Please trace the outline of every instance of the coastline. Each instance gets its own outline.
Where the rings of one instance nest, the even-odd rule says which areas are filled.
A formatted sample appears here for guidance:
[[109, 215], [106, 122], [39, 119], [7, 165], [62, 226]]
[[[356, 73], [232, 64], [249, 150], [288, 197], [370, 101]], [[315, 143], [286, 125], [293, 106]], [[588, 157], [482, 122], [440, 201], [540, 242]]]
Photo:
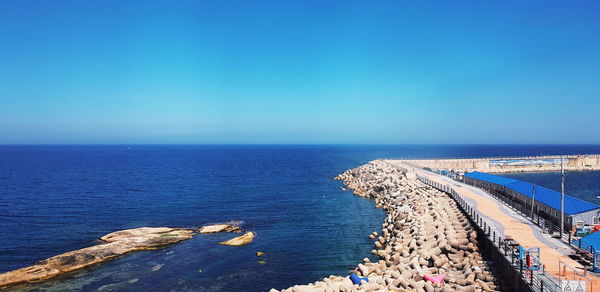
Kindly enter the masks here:
[[377, 207], [382, 209], [388, 214], [382, 225], [381, 236], [377, 233], [371, 234], [370, 239], [376, 239], [371, 253], [379, 256], [380, 260], [372, 263], [367, 257], [350, 272], [370, 280], [356, 284], [347, 276], [331, 276], [307, 285], [298, 285], [282, 290], [271, 289], [270, 292], [335, 291], [437, 291], [442, 289], [427, 278], [445, 276], [444, 290], [448, 289], [458, 291], [495, 291], [500, 289], [496, 275], [491, 271], [479, 252], [477, 233], [469, 221], [449, 196], [422, 183], [413, 175], [403, 173], [383, 161], [377, 160], [345, 172], [334, 179], [342, 181], [355, 195], [373, 199]]

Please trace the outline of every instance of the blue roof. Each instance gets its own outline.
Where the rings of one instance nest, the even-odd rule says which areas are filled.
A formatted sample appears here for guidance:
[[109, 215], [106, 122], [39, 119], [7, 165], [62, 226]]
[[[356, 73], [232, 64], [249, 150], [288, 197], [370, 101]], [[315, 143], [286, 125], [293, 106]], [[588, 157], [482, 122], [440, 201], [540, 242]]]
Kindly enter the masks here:
[[512, 183], [516, 182], [519, 180], [498, 176], [486, 173], [478, 172], [472, 172], [464, 175], [465, 177], [469, 177], [477, 179], [482, 181], [486, 181], [492, 183], [503, 186]]
[[575, 246], [579, 246], [579, 242], [581, 239], [582, 245], [581, 243], [581, 248], [583, 248], [587, 250], [590, 246], [594, 247], [592, 248], [597, 251], [600, 250], [600, 232], [595, 232], [581, 238], [580, 240], [575, 240], [572, 242]]
[[[600, 208], [600, 206], [594, 204], [565, 194], [564, 209], [565, 213], [569, 215], [585, 212]], [[535, 186], [535, 200], [547, 205], [555, 209], [560, 210], [560, 199], [561, 195], [560, 192], [555, 191], [538, 185]], [[526, 196], [531, 198], [532, 194], [533, 184], [528, 182], [518, 181], [505, 186]]]
[[[527, 197], [531, 198], [533, 188], [533, 184], [528, 182], [503, 177], [485, 173], [473, 172], [474, 173], [465, 174], [465, 176], [492, 183], [504, 186], [513, 190]], [[565, 214], [572, 215], [598, 209], [600, 206], [572, 196], [565, 194], [564, 208]], [[536, 187], [535, 200], [555, 209], [560, 210], [560, 192], [555, 191], [538, 185]]]

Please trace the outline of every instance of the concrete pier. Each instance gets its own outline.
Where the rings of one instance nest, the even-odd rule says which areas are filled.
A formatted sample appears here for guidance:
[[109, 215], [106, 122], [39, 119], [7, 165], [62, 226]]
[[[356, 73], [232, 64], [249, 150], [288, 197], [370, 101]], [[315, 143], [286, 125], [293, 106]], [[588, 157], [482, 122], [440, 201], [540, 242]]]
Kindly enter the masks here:
[[[511, 237], [519, 244], [525, 247], [539, 247], [545, 269], [545, 275], [554, 279], [554, 285], [563, 280], [581, 280], [587, 282], [586, 292], [600, 291], [600, 278], [597, 274], [587, 273], [587, 277], [581, 277], [577, 274], [586, 274], [586, 267], [572, 258], [575, 253], [568, 245], [549, 235], [543, 233], [539, 227], [529, 222], [527, 218], [502, 204], [483, 190], [451, 179], [445, 176], [423, 170], [419, 167], [394, 160], [384, 160], [388, 163], [397, 167], [406, 173], [413, 173], [422, 181], [448, 193], [454, 198], [462, 202], [474, 222], [482, 222], [483, 230], [488, 229], [488, 236], [491, 231], [494, 237]], [[551, 291], [550, 287], [540, 289], [539, 281], [531, 287], [533, 291]], [[565, 265], [574, 268], [574, 270], [565, 270]], [[551, 284], [547, 282], [545, 285]]]
[[404, 160], [395, 160], [398, 162], [403, 163], [421, 168], [428, 168], [432, 170], [441, 170], [461, 172], [466, 172], [477, 171], [491, 173], [537, 172], [545, 172], [560, 171], [561, 165], [561, 157], [563, 158], [565, 171], [594, 171], [600, 170], [600, 154], [588, 154], [584, 155], [563, 155], [516, 157], [475, 158], [461, 159], [426, 159]]

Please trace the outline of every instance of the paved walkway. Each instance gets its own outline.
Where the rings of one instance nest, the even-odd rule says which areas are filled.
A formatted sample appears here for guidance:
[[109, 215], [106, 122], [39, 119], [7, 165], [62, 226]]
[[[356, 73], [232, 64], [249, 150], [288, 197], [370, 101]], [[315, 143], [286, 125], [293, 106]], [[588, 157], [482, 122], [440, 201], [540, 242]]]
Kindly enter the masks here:
[[[533, 224], [526, 218], [520, 214], [509, 208], [482, 190], [466, 184], [452, 180], [448, 177], [429, 172], [397, 161], [389, 160], [387, 162], [397, 166], [414, 170], [418, 174], [438, 183], [452, 186], [456, 192], [460, 195], [490, 224], [497, 234], [504, 236], [509, 235], [513, 238], [521, 245], [525, 247], [540, 247], [541, 259], [547, 273], [560, 279], [559, 261], [567, 264], [572, 267], [576, 268], [579, 272], [583, 272], [583, 266], [567, 256], [573, 252], [568, 246], [556, 239], [552, 238], [548, 235], [543, 233], [539, 227]], [[593, 283], [594, 291], [600, 291], [600, 279], [588, 273], [588, 278], [592, 279]], [[592, 288], [588, 281], [588, 291], [592, 291]], [[573, 279], [572, 272], [569, 279]]]

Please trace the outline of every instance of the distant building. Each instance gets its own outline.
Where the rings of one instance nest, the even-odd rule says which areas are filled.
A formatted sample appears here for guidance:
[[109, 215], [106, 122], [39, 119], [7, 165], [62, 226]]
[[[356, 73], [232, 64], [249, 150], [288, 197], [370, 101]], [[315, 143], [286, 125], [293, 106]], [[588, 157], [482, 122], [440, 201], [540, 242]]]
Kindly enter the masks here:
[[[534, 184], [527, 182], [480, 172], [472, 172], [464, 175], [463, 181], [468, 184], [484, 189], [500, 198], [510, 204], [517, 204], [525, 207], [530, 210], [532, 202], [532, 195], [534, 188]], [[565, 194], [564, 202], [565, 230], [573, 230], [577, 227], [585, 225], [600, 225], [600, 206]], [[546, 220], [550, 221], [558, 226], [560, 223], [560, 201], [561, 193], [535, 184], [534, 208], [534, 212]]]

